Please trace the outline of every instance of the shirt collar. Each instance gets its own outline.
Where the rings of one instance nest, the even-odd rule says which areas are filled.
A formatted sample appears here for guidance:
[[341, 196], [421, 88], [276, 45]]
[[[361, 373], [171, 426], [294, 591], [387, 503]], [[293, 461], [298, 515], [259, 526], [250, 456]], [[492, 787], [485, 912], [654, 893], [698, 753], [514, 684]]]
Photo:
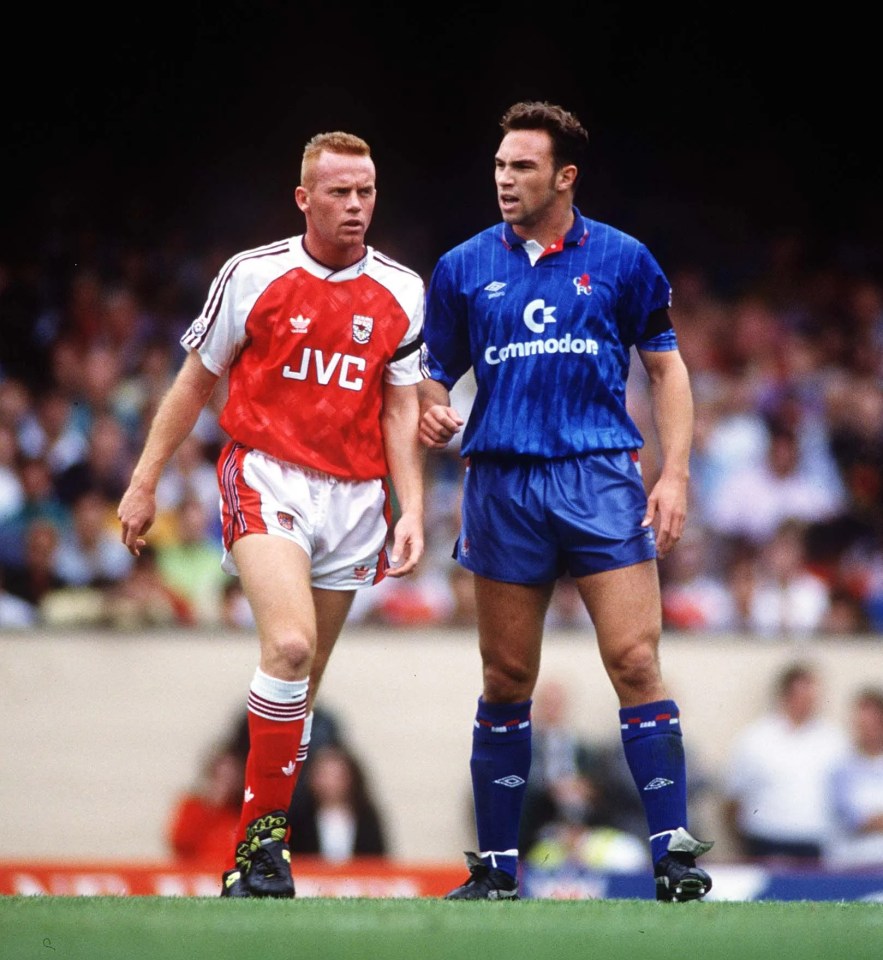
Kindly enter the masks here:
[[[570, 229], [564, 237], [562, 246], [581, 245], [585, 243], [589, 233], [589, 221], [583, 217], [578, 208], [574, 205], [572, 209], [574, 216], [574, 221]], [[502, 226], [501, 240], [509, 250], [523, 245], [526, 241], [517, 235], [511, 225], [504, 222]], [[556, 244], [561, 243], [559, 238]]]

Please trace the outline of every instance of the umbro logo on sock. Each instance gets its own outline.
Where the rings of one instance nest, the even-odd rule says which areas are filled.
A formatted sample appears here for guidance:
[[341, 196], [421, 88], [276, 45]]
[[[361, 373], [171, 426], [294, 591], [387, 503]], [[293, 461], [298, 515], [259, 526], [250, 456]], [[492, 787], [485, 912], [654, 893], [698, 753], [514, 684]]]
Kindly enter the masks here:
[[673, 785], [674, 781], [665, 778], [657, 777], [645, 785], [644, 790], [645, 791], [657, 790], [665, 787]]
[[495, 780], [494, 783], [511, 788], [517, 787], [525, 784], [525, 780], [519, 776], [515, 775], [506, 775], [508, 776]]

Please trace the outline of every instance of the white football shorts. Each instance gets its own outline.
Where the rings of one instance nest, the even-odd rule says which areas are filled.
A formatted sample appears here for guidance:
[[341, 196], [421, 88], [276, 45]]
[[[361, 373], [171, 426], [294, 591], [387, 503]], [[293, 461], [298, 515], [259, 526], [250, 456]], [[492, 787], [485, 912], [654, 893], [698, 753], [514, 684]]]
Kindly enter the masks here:
[[348, 481], [312, 469], [281, 461], [231, 440], [219, 456], [218, 471], [224, 553], [221, 566], [228, 574], [239, 575], [230, 550], [235, 541], [248, 534], [259, 533], [281, 536], [297, 544], [308, 554], [312, 563], [311, 585], [325, 589], [350, 590], [377, 583], [385, 577], [389, 562], [386, 546], [392, 517], [389, 485], [385, 480]]

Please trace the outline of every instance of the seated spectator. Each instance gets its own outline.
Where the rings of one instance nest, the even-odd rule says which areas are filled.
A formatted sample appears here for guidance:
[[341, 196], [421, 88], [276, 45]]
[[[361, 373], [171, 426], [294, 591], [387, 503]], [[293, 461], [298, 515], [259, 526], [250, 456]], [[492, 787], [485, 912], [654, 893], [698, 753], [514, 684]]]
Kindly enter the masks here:
[[126, 489], [132, 466], [132, 458], [125, 431], [119, 421], [112, 414], [102, 413], [95, 417], [88, 438], [88, 445], [84, 456], [55, 477], [55, 487], [60, 499], [69, 507], [85, 490], [97, 490], [112, 504], [118, 503]]
[[766, 638], [803, 637], [820, 632], [830, 609], [830, 594], [828, 584], [807, 567], [804, 526], [794, 521], [787, 521], [782, 523], [760, 553], [757, 576], [750, 602], [750, 629]]
[[32, 402], [32, 394], [30, 388], [21, 380], [11, 376], [0, 376], [0, 422], [12, 428], [17, 433], [24, 422], [30, 410]]
[[731, 373], [714, 376], [713, 386], [705, 386], [705, 398], [696, 407], [693, 444], [690, 460], [690, 484], [695, 510], [695, 521], [704, 526], [709, 524], [709, 519], [718, 504], [721, 488], [730, 483], [733, 476], [747, 469], [757, 469], [763, 462], [769, 442], [769, 431], [764, 419], [759, 411], [749, 383], [744, 377]]
[[723, 816], [739, 855], [754, 861], [817, 866], [832, 836], [834, 825], [828, 800], [828, 786], [831, 773], [847, 753], [848, 741], [841, 727], [821, 715], [822, 680], [817, 668], [807, 663], [791, 663], [781, 671], [775, 682], [773, 707], [760, 717], [745, 723], [737, 733], [728, 758], [722, 790], [724, 799]]
[[117, 416], [114, 400], [115, 392], [120, 386], [122, 376], [121, 358], [117, 351], [102, 342], [92, 342], [83, 349], [81, 360], [82, 366], [82, 376], [79, 393], [74, 399], [74, 422], [87, 437], [91, 434], [97, 419], [103, 415]]
[[82, 395], [85, 372], [83, 360], [85, 349], [85, 343], [67, 334], [61, 334], [51, 343], [48, 379], [53, 387], [70, 399], [78, 398]]
[[842, 635], [847, 636], [864, 634], [870, 631], [870, 622], [862, 599], [853, 592], [843, 587], [839, 586], [831, 590], [828, 608], [820, 625], [820, 631], [829, 635]]
[[174, 859], [179, 862], [214, 869], [224, 867], [236, 845], [244, 786], [245, 756], [233, 740], [214, 749], [205, 761], [197, 782], [178, 799], [171, 813], [168, 828], [168, 840]]
[[740, 624], [734, 597], [726, 581], [716, 573], [712, 548], [712, 538], [703, 530], [688, 527], [675, 551], [660, 562], [663, 619], [666, 629], [719, 631], [737, 628]]
[[119, 372], [117, 382], [137, 369], [144, 350], [155, 332], [155, 320], [134, 287], [125, 283], [118, 283], [104, 290], [101, 329], [97, 331], [96, 342], [118, 358]]
[[122, 542], [117, 531], [109, 525], [109, 519], [112, 513], [112, 506], [97, 489], [86, 489], [80, 493], [72, 505], [72, 526], [62, 534], [55, 558], [55, 570], [65, 585], [75, 587], [91, 587], [102, 588], [119, 582], [125, 578], [131, 570], [134, 559]]
[[333, 862], [343, 862], [359, 856], [385, 856], [389, 852], [382, 815], [369, 790], [362, 766], [351, 751], [339, 744], [312, 748], [308, 764], [310, 774], [303, 791], [298, 789], [291, 808], [291, 827], [290, 848], [293, 854], [316, 855]]
[[134, 448], [144, 444], [144, 432], [161, 400], [172, 384], [177, 368], [177, 354], [171, 342], [165, 336], [157, 335], [144, 344], [138, 362], [137, 369], [124, 376], [115, 394], [115, 412], [132, 434]]
[[832, 869], [883, 868], [883, 688], [868, 686], [859, 690], [852, 701], [849, 725], [851, 741], [850, 753], [832, 770], [829, 787], [835, 822], [834, 832], [825, 850], [825, 865]]
[[6, 567], [4, 577], [7, 591], [24, 600], [36, 608], [41, 608], [44, 598], [52, 592], [65, 586], [64, 582], [59, 576], [56, 570], [55, 560], [59, 542], [59, 530], [50, 520], [38, 518], [31, 521], [24, 533], [23, 557], [20, 564]]
[[39, 457], [20, 457], [18, 461], [18, 473], [22, 486], [24, 499], [19, 509], [0, 523], [0, 564], [14, 567], [23, 565], [28, 526], [35, 520], [46, 520], [54, 527], [57, 533], [68, 528], [70, 521], [69, 511], [56, 494], [51, 473], [45, 460]]
[[59, 389], [53, 388], [41, 395], [26, 416], [19, 431], [19, 442], [22, 452], [28, 457], [45, 459], [53, 478], [86, 456], [88, 443], [86, 434], [74, 425], [72, 401]]
[[157, 569], [155, 548], [148, 544], [141, 548], [140, 556], [135, 559], [127, 576], [105, 591], [102, 618], [106, 624], [120, 630], [131, 630], [179, 625], [184, 626], [194, 626], [196, 621], [189, 601], [169, 587]]
[[735, 538], [727, 542], [723, 560], [724, 564], [724, 582], [732, 600], [733, 629], [752, 633], [752, 606], [758, 579], [758, 548], [750, 541], [744, 538]]
[[176, 593], [187, 599], [200, 625], [215, 625], [221, 622], [223, 605], [223, 591], [231, 577], [221, 569], [221, 550], [219, 542], [208, 531], [210, 521], [201, 502], [193, 497], [182, 502], [175, 514], [177, 521], [176, 538], [173, 542], [157, 544], [157, 566], [167, 585]]
[[878, 517], [883, 489], [883, 396], [878, 375], [857, 376], [850, 371], [843, 370], [831, 381], [827, 394], [827, 413], [833, 453], [846, 486], [853, 514], [863, 518]]
[[215, 461], [208, 451], [208, 447], [192, 432], [181, 444], [172, 458], [157, 485], [157, 515], [155, 527], [151, 530], [154, 541], [158, 544], [157, 534], [162, 530], [163, 543], [174, 537], [175, 514], [187, 500], [196, 500], [201, 503], [206, 519], [206, 532], [220, 543], [222, 534], [219, 503], [220, 499]]
[[800, 469], [800, 450], [797, 436], [788, 426], [774, 423], [770, 427], [769, 444], [765, 459], [759, 464], [750, 464], [743, 469], [732, 473], [717, 489], [714, 499], [707, 507], [706, 523], [715, 532], [724, 537], [744, 536], [759, 545], [767, 543], [785, 520], [797, 520], [807, 523], [820, 522], [838, 516], [846, 506], [842, 491], [817, 484], [814, 475]]

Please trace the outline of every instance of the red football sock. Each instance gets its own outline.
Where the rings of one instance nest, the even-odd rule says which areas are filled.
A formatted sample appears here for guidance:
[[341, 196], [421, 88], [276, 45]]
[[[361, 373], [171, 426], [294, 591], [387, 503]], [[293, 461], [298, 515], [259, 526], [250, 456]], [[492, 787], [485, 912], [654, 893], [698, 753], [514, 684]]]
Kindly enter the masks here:
[[280, 681], [258, 671], [249, 692], [248, 704], [249, 751], [246, 763], [245, 778], [245, 789], [238, 833], [240, 840], [245, 839], [248, 824], [261, 815], [277, 810], [288, 811], [298, 770], [297, 756], [301, 745], [306, 711], [307, 681]]

